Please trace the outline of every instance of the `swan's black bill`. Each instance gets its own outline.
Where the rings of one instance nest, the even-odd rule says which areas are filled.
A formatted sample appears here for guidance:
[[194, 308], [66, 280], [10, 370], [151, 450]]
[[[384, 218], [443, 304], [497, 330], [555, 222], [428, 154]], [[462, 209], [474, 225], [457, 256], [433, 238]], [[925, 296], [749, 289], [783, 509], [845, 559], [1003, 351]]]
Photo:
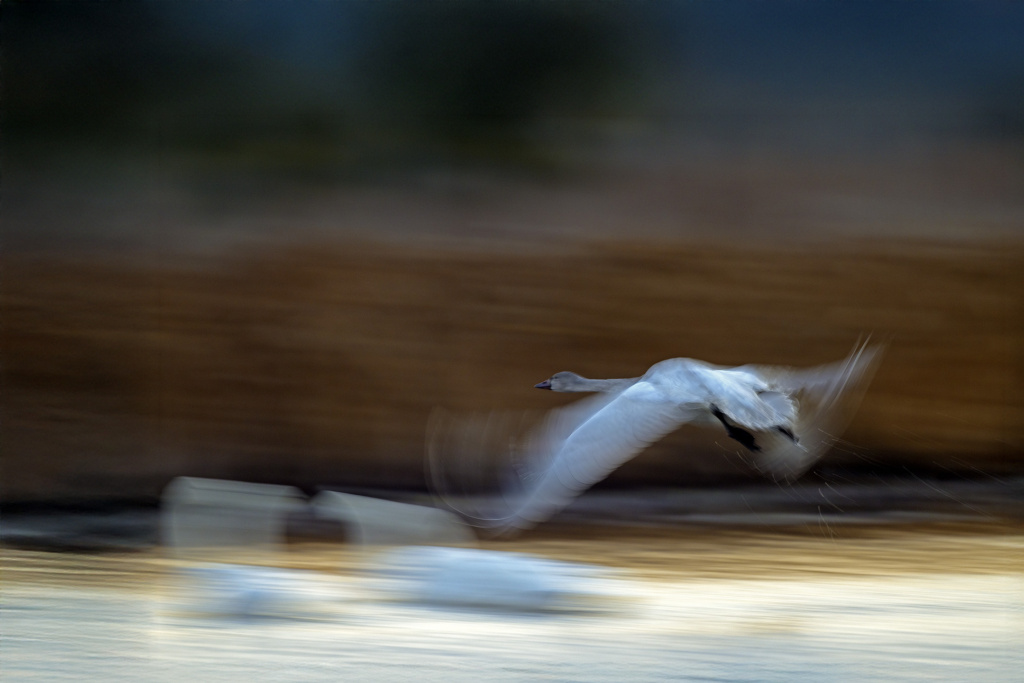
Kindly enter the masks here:
[[551, 384], [549, 380], [545, 380], [535, 385], [535, 388], [549, 390], [551, 390]]

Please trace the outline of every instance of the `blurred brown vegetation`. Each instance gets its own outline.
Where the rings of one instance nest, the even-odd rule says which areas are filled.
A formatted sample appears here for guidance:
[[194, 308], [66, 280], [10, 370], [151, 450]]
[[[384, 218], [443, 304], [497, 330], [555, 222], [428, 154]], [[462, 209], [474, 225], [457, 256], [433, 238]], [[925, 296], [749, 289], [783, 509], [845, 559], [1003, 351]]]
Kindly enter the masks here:
[[[663, 357], [688, 356], [725, 364], [756, 362], [808, 365], [840, 359], [864, 331], [890, 339], [889, 350], [846, 439], [825, 462], [948, 469], [963, 474], [1017, 472], [1023, 463], [1024, 249], [1020, 244], [877, 240], [826, 242], [776, 247], [607, 242], [543, 253], [325, 244], [254, 249], [203, 263], [9, 254], [5, 265], [3, 299], [5, 367], [3, 494], [6, 501], [83, 496], [153, 497], [175, 475], [211, 476], [301, 485], [422, 486], [424, 428], [433, 406], [464, 410], [550, 407], [566, 398], [533, 391], [532, 384], [563, 368], [598, 377], [635, 376]], [[716, 476], [755, 477], [712, 436], [687, 428], [622, 469], [613, 483], [686, 484]]]

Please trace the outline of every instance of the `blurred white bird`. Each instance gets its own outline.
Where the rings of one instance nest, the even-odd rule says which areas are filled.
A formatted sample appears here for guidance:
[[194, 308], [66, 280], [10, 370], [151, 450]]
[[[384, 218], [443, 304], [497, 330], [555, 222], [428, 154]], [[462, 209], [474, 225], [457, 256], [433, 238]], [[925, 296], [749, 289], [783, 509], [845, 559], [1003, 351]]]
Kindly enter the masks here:
[[[527, 528], [548, 519], [584, 491], [649, 446], [686, 423], [721, 424], [728, 435], [755, 455], [755, 466], [773, 478], [792, 480], [808, 469], [835, 440], [849, 418], [881, 354], [881, 347], [864, 341], [844, 361], [808, 369], [753, 365], [729, 368], [683, 357], [657, 362], [642, 377], [626, 379], [588, 379], [571, 372], [559, 372], [535, 387], [560, 392], [594, 392], [598, 395], [549, 412], [537, 427], [518, 440], [516, 420], [508, 414], [492, 414], [484, 421], [458, 421], [444, 413], [436, 412], [428, 433], [428, 465], [435, 490], [447, 504], [475, 524], [500, 532]], [[507, 473], [495, 473], [506, 480], [501, 489], [501, 508], [485, 513], [456, 508], [449, 496], [453, 457], [456, 467], [466, 468], [468, 455], [478, 457], [491, 446], [508, 447], [516, 480], [509, 483]], [[477, 483], [486, 479], [486, 472], [476, 472]]]
[[198, 563], [181, 569], [181, 599], [170, 610], [188, 614], [248, 618], [263, 617], [286, 618], [309, 618], [329, 615], [340, 600], [337, 583], [331, 576], [312, 571], [291, 570], [272, 567], [211, 563]]
[[556, 561], [525, 554], [483, 549], [419, 546], [405, 546], [386, 551], [376, 557], [370, 575], [377, 578], [376, 589], [391, 598], [428, 604], [526, 611], [550, 611], [596, 609], [613, 606], [616, 601], [627, 596], [629, 584], [607, 567]]

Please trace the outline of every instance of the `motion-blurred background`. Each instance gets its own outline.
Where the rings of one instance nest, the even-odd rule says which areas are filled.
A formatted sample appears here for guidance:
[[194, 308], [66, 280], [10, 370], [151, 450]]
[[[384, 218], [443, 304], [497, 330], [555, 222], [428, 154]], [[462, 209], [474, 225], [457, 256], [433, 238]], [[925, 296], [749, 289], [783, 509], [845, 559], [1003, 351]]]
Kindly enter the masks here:
[[[3, 59], [2, 132], [3, 500], [9, 502], [110, 498], [152, 500], [178, 474], [316, 486], [423, 489], [423, 434], [432, 407], [545, 409], [564, 401], [531, 386], [563, 368], [598, 377], [635, 376], [663, 357], [688, 356], [728, 365], [752, 362], [809, 365], [841, 359], [865, 331], [890, 341], [889, 350], [844, 441], [818, 468], [848, 476], [1001, 477], [1024, 469], [1024, 5], [993, 2], [675, 2], [251, 0], [246, 2], [6, 1], [0, 11]], [[618, 471], [606, 485], [688, 485], [757, 479], [722, 436], [686, 429]]]

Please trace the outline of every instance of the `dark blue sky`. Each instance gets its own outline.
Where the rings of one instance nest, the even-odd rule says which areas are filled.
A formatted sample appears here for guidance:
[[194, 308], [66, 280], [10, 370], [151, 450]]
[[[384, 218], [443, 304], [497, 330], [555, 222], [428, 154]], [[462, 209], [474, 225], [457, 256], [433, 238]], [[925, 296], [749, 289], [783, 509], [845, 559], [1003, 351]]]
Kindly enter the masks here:
[[[963, 0], [907, 1], [860, 0], [856, 1], [798, 0], [778, 2], [705, 0], [686, 2], [649, 2], [624, 5], [626, 11], [655, 15], [664, 39], [700, 76], [768, 82], [797, 88], [802, 83], [837, 83], [862, 87], [961, 87], [1004, 77], [1020, 77], [1024, 67], [1024, 3]], [[151, 3], [172, 31], [207, 46], [250, 53], [253, 57], [280, 60], [295, 67], [315, 71], [336, 69], [350, 54], [348, 48], [361, 37], [359, 23], [367, 3], [317, 0], [251, 0], [244, 2]]]
[[[479, 60], [449, 91], [437, 117], [510, 106], [550, 79], [541, 69], [534, 80], [516, 79], [518, 65], [498, 65], [492, 79], [486, 69], [504, 53], [480, 47], [498, 36], [517, 49], [529, 41], [539, 14], [560, 8], [546, 47], [524, 59], [548, 59], [563, 35], [567, 45], [583, 26], [604, 32], [611, 60], [627, 64], [618, 75], [619, 101], [632, 101], [654, 90], [662, 100], [652, 111], [684, 113], [745, 128], [751, 120], [799, 118], [802, 102], [818, 106], [811, 115], [828, 130], [843, 130], [851, 116], [910, 121], [910, 128], [932, 116], [939, 126], [985, 126], [986, 116], [1007, 131], [1024, 134], [1024, 3], [953, 0], [881, 2], [809, 0], [781, 2], [733, 1], [563, 2], [520, 0], [509, 3], [389, 0], [251, 0], [70, 2], [10, 0], [2, 7], [5, 86], [3, 108], [11, 140], [70, 131], [85, 136], [94, 124], [139, 139], [180, 129], [187, 140], [243, 137], [247, 118], [259, 130], [323, 130], [346, 125], [348, 133], [402, 110], [411, 111], [448, 85], [442, 80], [461, 65], [458, 51], [426, 74], [437, 82], [417, 83], [417, 60], [388, 49], [396, 34], [388, 32], [416, 13], [413, 30], [402, 35], [421, 56], [445, 51], [453, 35]], [[404, 59], [406, 99], [373, 101], [373, 87], [394, 74], [390, 58]], [[524, 17], [494, 8], [533, 7], [522, 26], [500, 35], [500, 21]], [[548, 110], [550, 92], [519, 112], [528, 117]], [[477, 18], [453, 30], [463, 8], [470, 8]], [[887, 103], [850, 114], [849, 102]], [[580, 91], [578, 102], [601, 101], [598, 91]], [[479, 20], [487, 11], [499, 17], [499, 24]], [[587, 14], [604, 14], [596, 23], [585, 24]], [[493, 33], [474, 36], [479, 26], [489, 26]], [[567, 86], [577, 82], [574, 72], [562, 77]], [[976, 120], [950, 123], [957, 116]]]
[[795, 1], [791, 2], [699, 2], [686, 5], [693, 25], [688, 33], [693, 55], [705, 66], [707, 75], [755, 81], [764, 80], [795, 88], [803, 84], [837, 84], [868, 89], [968, 87], [988, 81], [1024, 76], [1024, 3], [946, 1], [928, 2], [827, 2]]

